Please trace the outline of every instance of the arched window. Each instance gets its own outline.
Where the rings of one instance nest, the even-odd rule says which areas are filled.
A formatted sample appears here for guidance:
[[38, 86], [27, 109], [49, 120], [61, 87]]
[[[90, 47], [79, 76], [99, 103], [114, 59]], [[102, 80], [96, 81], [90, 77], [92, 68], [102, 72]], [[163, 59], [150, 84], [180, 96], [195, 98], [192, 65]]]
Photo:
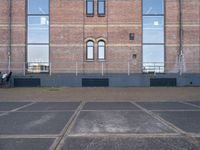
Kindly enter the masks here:
[[106, 46], [104, 41], [100, 40], [98, 43], [98, 60], [105, 60], [105, 50], [106, 50], [105, 46]]
[[86, 59], [89, 60], [94, 60], [94, 42], [90, 40], [88, 42], [87, 40], [86, 49]]

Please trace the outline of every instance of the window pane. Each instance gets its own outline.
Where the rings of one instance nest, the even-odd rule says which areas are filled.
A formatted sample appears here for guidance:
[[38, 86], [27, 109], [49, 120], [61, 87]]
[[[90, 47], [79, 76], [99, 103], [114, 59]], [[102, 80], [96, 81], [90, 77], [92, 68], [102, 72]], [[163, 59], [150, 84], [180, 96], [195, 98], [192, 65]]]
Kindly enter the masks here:
[[93, 7], [93, 0], [87, 0], [87, 15], [93, 15], [94, 12]]
[[93, 59], [93, 47], [87, 47], [87, 59]]
[[29, 45], [28, 48], [28, 59], [27, 57], [28, 65], [28, 72], [37, 73], [44, 72], [48, 72], [49, 70], [49, 46], [47, 45]]
[[164, 1], [162, 0], [143, 0], [143, 14], [149, 15], [150, 14], [163, 14], [164, 12]]
[[99, 43], [98, 41], [98, 46], [104, 46], [105, 44], [105, 42], [101, 41]]
[[164, 17], [160, 16], [144, 16], [143, 19], [143, 43], [164, 43]]
[[87, 54], [87, 59], [93, 59], [94, 56], [93, 55], [94, 51], [93, 53], [94, 49], [94, 42], [92, 41], [88, 41], [86, 47], [87, 45], [86, 51], [87, 49], [86, 56]]
[[29, 16], [28, 19], [28, 43], [48, 43], [49, 41], [49, 17], [45, 16]]
[[101, 60], [105, 59], [105, 42], [103, 41], [99, 41], [98, 44], [98, 59], [102, 59]]
[[48, 14], [49, 12], [49, 0], [28, 0], [28, 14]]
[[49, 46], [47, 45], [28, 45], [28, 62], [31, 63], [48, 63], [49, 61]]
[[164, 72], [164, 45], [143, 45], [143, 67], [144, 67], [146, 71], [153, 71], [160, 72]]
[[91, 47], [94, 46], [94, 42], [90, 41], [88, 43], [87, 41], [87, 46]]
[[101, 15], [105, 15], [105, 0], [99, 0], [98, 3], [98, 14]]
[[105, 59], [105, 48], [103, 47], [99, 47], [98, 52], [98, 59]]

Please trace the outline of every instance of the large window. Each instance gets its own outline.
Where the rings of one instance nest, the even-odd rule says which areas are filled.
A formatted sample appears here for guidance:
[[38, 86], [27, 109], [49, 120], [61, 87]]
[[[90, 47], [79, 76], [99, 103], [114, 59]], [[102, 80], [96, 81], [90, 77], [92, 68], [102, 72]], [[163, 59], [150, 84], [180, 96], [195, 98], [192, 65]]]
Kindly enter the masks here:
[[105, 16], [105, 0], [98, 0], [98, 9], [97, 9], [99, 17], [100, 16]]
[[164, 72], [164, 0], [143, 0], [143, 71], [146, 72], [153, 72], [160, 73]]
[[98, 60], [105, 60], [105, 42], [103, 41], [99, 41], [98, 44]]
[[94, 14], [94, 0], [86, 0], [86, 10], [87, 16], [93, 16]]
[[28, 68], [28, 72], [38, 72], [36, 73], [43, 72], [48, 72], [49, 70], [49, 0], [27, 0], [28, 5], [27, 14], [27, 58]]
[[89, 60], [94, 60], [94, 42], [90, 40], [86, 43], [86, 59]]

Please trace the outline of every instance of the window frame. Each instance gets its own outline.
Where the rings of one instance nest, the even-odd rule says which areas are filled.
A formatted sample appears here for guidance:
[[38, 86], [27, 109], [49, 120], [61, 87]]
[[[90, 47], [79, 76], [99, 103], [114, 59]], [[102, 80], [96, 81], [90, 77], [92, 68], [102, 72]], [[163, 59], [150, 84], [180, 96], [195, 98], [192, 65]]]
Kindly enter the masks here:
[[[163, 0], [163, 13], [159, 14], [149, 13], [151, 14], [146, 14], [143, 12], [144, 0], [142, 0], [142, 11], [141, 9], [142, 15], [142, 65], [141, 67], [143, 68], [142, 71], [144, 73], [146, 73], [146, 71], [144, 71], [144, 66], [145, 67], [143, 64], [145, 64], [143, 57], [144, 55], [143, 50], [145, 45], [153, 45], [151, 46], [155, 45], [153, 46], [159, 45], [164, 47], [163, 52], [164, 56], [163, 57], [163, 62], [161, 62], [163, 65], [163, 69], [164, 67], [163, 71], [159, 72], [154, 71], [156, 72], [153, 73], [163, 73], [165, 72], [165, 68], [166, 50], [165, 51], [166, 47], [165, 45], [166, 41], [166, 29], [165, 25], [166, 21], [166, 2], [167, 1]], [[143, 36], [144, 36], [143, 31], [144, 33], [143, 28], [144, 30], [143, 23], [143, 17], [163, 17], [163, 43], [156, 42], [152, 43], [147, 43], [149, 42], [144, 43]]]
[[[26, 42], [26, 48], [25, 55], [26, 69], [26, 73], [30, 74], [35, 73], [33, 74], [37, 73], [41, 74], [45, 73], [45, 74], [50, 72], [49, 68], [50, 64], [50, 0], [48, 0], [48, 13], [42, 14], [37, 14], [39, 13], [33, 14], [34, 13], [29, 13], [29, 0], [24, 1], [26, 2], [26, 40], [25, 38]], [[48, 17], [48, 42], [46, 43], [34, 43], [27, 41], [29, 40], [28, 35], [29, 37], [28, 33], [29, 25], [28, 27], [29, 23], [29, 17], [43, 17], [41, 16]], [[29, 69], [31, 62], [28, 62], [28, 53], [29, 49], [28, 51], [29, 46], [35, 46], [33, 45], [38, 46], [48, 46], [48, 62], [40, 62], [42, 64], [46, 63], [48, 64], [47, 69], [48, 70], [38, 70], [37, 72], [31, 71]], [[43, 67], [41, 64], [41, 68]], [[37, 63], [39, 64], [39, 62]]]
[[[106, 14], [106, 0], [97, 0], [97, 13], [99, 17], [104, 17]], [[100, 4], [98, 3], [103, 2], [104, 4], [103, 8], [104, 6], [103, 10], [104, 8], [104, 13], [101, 13], [99, 12], [100, 8], [99, 10]]]
[[[93, 17], [94, 15], [94, 0], [86, 0], [86, 13], [87, 17]], [[88, 3], [91, 2], [92, 2], [92, 13], [89, 13], [88, 10]]]
[[[86, 42], [86, 61], [94, 61], [94, 53], [95, 43], [93, 40], [89, 40], [87, 41]], [[93, 57], [91, 58], [88, 57], [88, 51], [89, 49], [87, 48], [92, 47], [92, 50], [93, 54], [92, 55]], [[91, 42], [93, 43], [93, 46], [88, 46], [88, 43]]]
[[[97, 48], [98, 46], [97, 51], [97, 57], [98, 61], [105, 61], [106, 59], [106, 42], [103, 40], [99, 40], [97, 44]], [[103, 58], [99, 58], [99, 48], [102, 47], [104, 48], [104, 58], [102, 59]], [[102, 42], [104, 43], [104, 46], [100, 46], [99, 43]]]

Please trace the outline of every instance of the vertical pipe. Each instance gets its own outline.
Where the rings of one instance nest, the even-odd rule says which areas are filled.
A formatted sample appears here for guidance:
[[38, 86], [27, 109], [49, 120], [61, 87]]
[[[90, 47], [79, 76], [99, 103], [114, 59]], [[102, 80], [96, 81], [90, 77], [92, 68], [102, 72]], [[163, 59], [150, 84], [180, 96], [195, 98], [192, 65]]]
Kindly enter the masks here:
[[8, 29], [9, 27], [8, 32], [8, 69], [7, 69], [9, 73], [11, 70], [11, 58], [12, 44], [11, 46], [12, 42], [12, 0], [8, 0], [8, 6], [9, 10], [8, 8], [9, 13], [8, 20]]
[[183, 67], [183, 44], [182, 46], [183, 42], [183, 36], [182, 21], [182, 0], [179, 0], [179, 54], [178, 52], [179, 58], [179, 71], [180, 75], [182, 75]]
[[[199, 74], [200, 72], [200, 45], [199, 47]], [[200, 17], [200, 0], [198, 4], [199, 4], [199, 19]], [[200, 18], [199, 20], [199, 33], [200, 31]], [[199, 46], [200, 44], [200, 33], [199, 35]]]

